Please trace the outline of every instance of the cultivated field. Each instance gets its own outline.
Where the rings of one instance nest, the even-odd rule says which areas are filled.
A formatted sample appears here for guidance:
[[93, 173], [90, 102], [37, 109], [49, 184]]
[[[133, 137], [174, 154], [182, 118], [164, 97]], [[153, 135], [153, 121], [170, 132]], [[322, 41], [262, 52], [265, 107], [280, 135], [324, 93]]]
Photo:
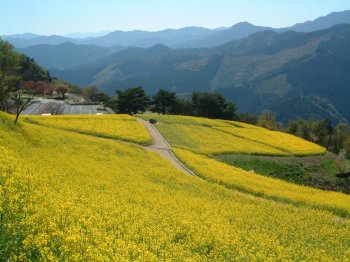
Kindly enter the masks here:
[[218, 154], [239, 153], [263, 155], [298, 156], [323, 154], [326, 152], [324, 148], [291, 135], [278, 132], [270, 131], [266, 129], [250, 125], [232, 121], [216, 120], [201, 118], [178, 116], [143, 115], [144, 120], [154, 117], [159, 121], [157, 128], [171, 144], [177, 147], [204, 154]]
[[299, 205], [315, 207], [319, 209], [330, 210], [344, 216], [350, 216], [350, 196], [341, 193], [325, 191], [302, 186], [267, 177], [251, 172], [243, 170], [209, 158], [205, 156], [196, 154], [182, 149], [174, 149], [176, 154], [187, 166], [193, 170], [200, 176], [209, 181], [223, 185], [226, 187], [258, 196], [260, 196], [284, 202], [291, 202]]
[[149, 134], [142, 124], [136, 121], [135, 118], [128, 115], [61, 115], [57, 116], [48, 116], [44, 117], [40, 116], [29, 116], [23, 118], [29, 122], [46, 126], [72, 131], [103, 137], [116, 139], [133, 142], [141, 144], [148, 144], [151, 142], [151, 138]]
[[[269, 179], [220, 163], [205, 156], [182, 149], [175, 149], [176, 154], [202, 178], [191, 176], [176, 169], [165, 159], [137, 145], [118, 141], [120, 134], [110, 139], [95, 137], [99, 126], [110, 125], [99, 132], [109, 135], [117, 126], [135, 122], [130, 116], [92, 117], [89, 124], [76, 117], [58, 117], [22, 119], [20, 126], [13, 126], [11, 116], [0, 113], [0, 258], [16, 261], [28, 260], [89, 261], [122, 261], [126, 260], [145, 261], [173, 260], [178, 261], [236, 260], [240, 261], [287, 260], [348, 261], [350, 257], [350, 230], [349, 209], [350, 197], [344, 194], [324, 192]], [[143, 125], [123, 129], [122, 140], [128, 140], [136, 132], [143, 132]], [[86, 126], [94, 126], [94, 131], [86, 130]], [[65, 130], [64, 122], [71, 127], [69, 131]], [[140, 139], [135, 139], [135, 143], [144, 143]], [[81, 121], [81, 126], [71, 124]], [[195, 119], [200, 122], [209, 120]]]

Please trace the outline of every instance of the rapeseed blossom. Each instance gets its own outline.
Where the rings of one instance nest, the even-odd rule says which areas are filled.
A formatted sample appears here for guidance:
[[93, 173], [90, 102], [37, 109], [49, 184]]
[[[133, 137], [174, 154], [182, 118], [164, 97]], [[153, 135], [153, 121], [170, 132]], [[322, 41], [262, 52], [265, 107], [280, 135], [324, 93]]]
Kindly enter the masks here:
[[26, 116], [24, 119], [30, 122], [51, 127], [60, 128], [66, 130], [87, 134], [109, 138], [117, 139], [142, 144], [150, 144], [151, 140], [150, 136], [142, 124], [136, 121], [134, 117], [121, 114], [123, 115], [68, 115], [48, 116], [44, 117], [40, 116]]
[[235, 153], [246, 154], [265, 155], [288, 156], [292, 155], [296, 156], [317, 155], [323, 154], [326, 152], [325, 148], [289, 134], [269, 130], [259, 127], [233, 121], [208, 119], [204, 118], [184, 116], [152, 115], [140, 115], [140, 117], [147, 119], [154, 117], [159, 121], [157, 128], [171, 144], [177, 147], [202, 154], [211, 155], [215, 155]]
[[226, 187], [255, 195], [286, 202], [294, 203], [299, 205], [315, 207], [319, 209], [329, 210], [350, 218], [350, 196], [342, 193], [321, 190], [284, 181], [260, 175], [253, 172], [246, 171], [204, 156], [186, 150], [174, 148], [174, 152], [185, 164], [200, 176], [207, 180], [215, 183], [224, 185]]
[[[234, 260], [242, 261], [281, 260], [297, 261], [310, 260], [335, 261], [350, 261], [350, 220], [330, 212], [304, 204], [296, 205], [261, 198], [182, 173], [158, 155], [135, 145], [67, 131], [60, 129], [22, 122], [20, 127], [13, 126], [7, 115], [0, 113], [0, 257], [5, 260], [18, 261], [32, 260], [65, 261], [123, 261], [127, 260], [146, 261], [173, 260], [181, 261]], [[208, 164], [205, 158], [202, 165]]]

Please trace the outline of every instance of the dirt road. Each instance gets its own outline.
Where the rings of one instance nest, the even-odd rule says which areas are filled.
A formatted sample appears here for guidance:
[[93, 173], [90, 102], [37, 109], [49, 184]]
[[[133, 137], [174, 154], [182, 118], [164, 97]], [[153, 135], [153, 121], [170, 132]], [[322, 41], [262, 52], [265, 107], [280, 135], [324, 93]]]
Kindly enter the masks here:
[[136, 117], [137, 121], [138, 121], [144, 125], [148, 131], [152, 139], [153, 143], [151, 146], [145, 147], [147, 149], [151, 151], [156, 152], [169, 161], [178, 169], [188, 174], [196, 176], [193, 172], [184, 166], [175, 156], [172, 152], [172, 149], [170, 145], [158, 131], [153, 125], [146, 121], [142, 119]]

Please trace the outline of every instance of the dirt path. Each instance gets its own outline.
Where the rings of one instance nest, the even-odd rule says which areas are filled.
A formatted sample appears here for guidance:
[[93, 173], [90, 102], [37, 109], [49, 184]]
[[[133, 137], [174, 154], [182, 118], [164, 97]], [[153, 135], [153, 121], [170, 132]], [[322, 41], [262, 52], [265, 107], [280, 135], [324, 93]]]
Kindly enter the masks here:
[[153, 143], [151, 146], [145, 147], [148, 150], [155, 152], [159, 154], [164, 158], [171, 162], [176, 168], [190, 175], [196, 176], [193, 172], [184, 166], [175, 156], [172, 151], [171, 145], [167, 142], [164, 138], [154, 126], [148, 122], [140, 118], [136, 118], [137, 120], [138, 121], [144, 125], [148, 131], [152, 139]]
[[[148, 131], [152, 139], [153, 144], [150, 146], [144, 146], [140, 145], [127, 141], [120, 140], [111, 138], [103, 137], [85, 133], [80, 133], [76, 131], [63, 129], [61, 128], [46, 126], [50, 128], [61, 129], [68, 132], [78, 133], [82, 135], [92, 136], [96, 138], [107, 140], [116, 140], [122, 143], [131, 144], [138, 146], [150, 151], [155, 152], [159, 154], [164, 158], [171, 162], [173, 166], [187, 174], [198, 177], [196, 174], [189, 169], [177, 159], [175, 155], [173, 154], [171, 146], [153, 125], [148, 122], [144, 120], [139, 118], [134, 118], [138, 121], [144, 125]], [[41, 125], [37, 123], [27, 122], [34, 125]]]

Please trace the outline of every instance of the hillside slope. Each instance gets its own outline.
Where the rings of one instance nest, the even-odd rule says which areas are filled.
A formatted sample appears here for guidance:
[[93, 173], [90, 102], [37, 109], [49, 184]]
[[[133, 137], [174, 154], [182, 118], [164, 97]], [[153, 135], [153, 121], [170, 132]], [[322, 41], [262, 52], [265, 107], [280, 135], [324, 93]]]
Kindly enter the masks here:
[[[0, 113], [0, 195], [0, 228], [2, 233], [0, 239], [0, 257], [12, 260], [21, 259], [38, 260], [42, 259], [73, 260], [113, 260], [118, 259], [139, 260], [216, 260], [279, 259], [286, 258], [297, 261], [314, 259], [333, 260], [345, 260], [349, 258], [348, 243], [350, 228], [349, 219], [340, 217], [330, 212], [318, 210], [301, 204], [297, 206], [263, 199], [196, 178], [178, 171], [157, 155], [134, 145], [119, 142], [24, 122], [19, 126], [13, 126], [10, 116]], [[333, 199], [349, 196], [332, 194]]]
[[17, 51], [35, 59], [37, 63], [44, 67], [48, 69], [58, 69], [63, 70], [71, 68], [79, 65], [88, 63], [108, 56], [123, 49], [122, 47], [106, 48], [97, 46], [89, 45], [78, 45], [68, 42], [56, 45], [52, 45], [46, 44], [36, 45], [24, 48], [17, 48]]

